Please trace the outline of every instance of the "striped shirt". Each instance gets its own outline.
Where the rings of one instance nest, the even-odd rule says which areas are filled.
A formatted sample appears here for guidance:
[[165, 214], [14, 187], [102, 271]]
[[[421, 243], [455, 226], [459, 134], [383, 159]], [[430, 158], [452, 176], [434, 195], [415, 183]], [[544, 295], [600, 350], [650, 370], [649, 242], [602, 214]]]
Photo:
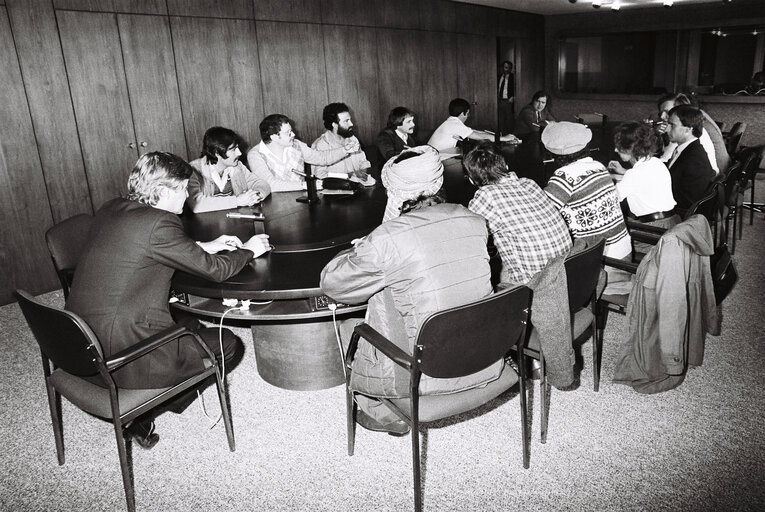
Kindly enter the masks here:
[[518, 178], [512, 171], [507, 176], [495, 183], [481, 187], [469, 204], [469, 209], [485, 218], [502, 261], [502, 281], [510, 281], [525, 284], [537, 273], [542, 270], [551, 259], [568, 253], [572, 246], [571, 238], [563, 219], [550, 200], [534, 181], [524, 178]]

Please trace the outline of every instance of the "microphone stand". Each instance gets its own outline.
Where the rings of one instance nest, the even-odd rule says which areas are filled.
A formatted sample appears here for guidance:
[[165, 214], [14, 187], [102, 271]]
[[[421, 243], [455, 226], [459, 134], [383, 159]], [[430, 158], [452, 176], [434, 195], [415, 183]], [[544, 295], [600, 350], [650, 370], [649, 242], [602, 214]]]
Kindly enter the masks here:
[[307, 194], [296, 199], [297, 202], [306, 203], [309, 205], [319, 204], [321, 201], [318, 196], [316, 185], [317, 178], [313, 175], [310, 163], [305, 165], [305, 172], [306, 190]]

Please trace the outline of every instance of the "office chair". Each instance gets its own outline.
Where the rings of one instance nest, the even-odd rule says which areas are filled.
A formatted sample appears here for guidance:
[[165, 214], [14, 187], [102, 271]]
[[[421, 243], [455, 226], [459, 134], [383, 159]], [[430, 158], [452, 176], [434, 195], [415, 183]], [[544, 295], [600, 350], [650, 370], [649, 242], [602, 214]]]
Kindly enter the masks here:
[[[605, 239], [592, 246], [578, 252], [570, 254], [564, 261], [567, 282], [569, 309], [571, 325], [572, 345], [582, 343], [591, 337], [593, 338], [593, 359], [594, 391], [599, 391], [600, 339], [596, 327], [595, 307], [596, 289], [602, 268], [602, 262], [605, 243]], [[548, 396], [551, 389], [548, 381], [544, 354], [538, 332], [532, 326], [528, 342], [523, 351], [523, 355], [539, 362], [540, 374], [540, 441], [546, 444], [549, 412]]]
[[747, 127], [747, 122], [735, 122], [732, 127], [725, 137], [725, 142], [727, 151], [729, 155], [734, 155], [737, 153], [739, 144], [744, 133]]
[[750, 209], [750, 220], [749, 225], [753, 224], [754, 211], [763, 212], [765, 208], [765, 204], [761, 203], [755, 203], [755, 187], [757, 174], [758, 174], [761, 161], [765, 158], [765, 144], [757, 146], [744, 148], [740, 152], [737, 158], [743, 162], [742, 178], [746, 187], [750, 187], [750, 201], [741, 203], [742, 208]]
[[721, 243], [727, 243], [729, 230], [730, 218], [733, 218], [732, 246], [731, 253], [735, 253], [737, 225], [740, 229], [740, 225], [743, 220], [742, 215], [743, 194], [742, 191], [744, 186], [741, 182], [742, 178], [743, 162], [737, 161], [731, 164], [724, 174], [724, 200], [722, 216], [724, 220], [724, 228], [720, 238]]
[[[47, 306], [23, 290], [15, 290], [23, 314], [40, 347], [44, 374], [59, 466], [65, 463], [63, 432], [61, 417], [60, 396], [64, 397], [81, 410], [113, 423], [128, 508], [130, 512], [135, 512], [135, 499], [131, 468], [129, 467], [124, 429], [140, 416], [160, 405], [200, 385], [208, 378], [215, 377], [221, 409], [230, 450], [236, 450], [228, 405], [218, 364], [214, 355], [198, 335], [181, 326], [173, 326], [107, 358], [103, 358], [103, 351], [97, 337], [83, 319], [71, 312]], [[193, 338], [188, 342], [197, 343], [205, 354], [202, 360], [204, 367], [195, 375], [171, 387], [152, 389], [127, 389], [117, 387], [112, 376], [113, 372], [180, 336]]]
[[527, 417], [525, 376], [523, 365], [519, 363], [520, 377], [506, 364], [499, 379], [484, 386], [444, 395], [419, 395], [419, 385], [422, 374], [435, 378], [456, 378], [470, 375], [487, 367], [504, 358], [512, 347], [524, 344], [531, 292], [522, 285], [499, 292], [479, 300], [432, 314], [424, 320], [418, 332], [413, 355], [408, 354], [367, 324], [361, 324], [355, 328], [345, 359], [347, 370], [346, 386], [348, 454], [352, 456], [354, 451], [357, 407], [355, 399], [356, 392], [350, 386], [352, 363], [360, 337], [370, 343], [399, 366], [408, 370], [410, 375], [410, 396], [403, 398], [380, 398], [381, 402], [411, 427], [415, 510], [419, 512], [422, 507], [420, 468], [420, 422], [430, 422], [472, 410], [495, 398], [518, 382], [520, 389], [521, 429], [523, 440], [523, 466], [529, 468], [529, 445], [527, 433]]
[[68, 297], [75, 269], [85, 247], [86, 247], [94, 217], [88, 214], [78, 214], [59, 223], [50, 228], [45, 234], [46, 241], [53, 263], [54, 267], [63, 289], [64, 297]]

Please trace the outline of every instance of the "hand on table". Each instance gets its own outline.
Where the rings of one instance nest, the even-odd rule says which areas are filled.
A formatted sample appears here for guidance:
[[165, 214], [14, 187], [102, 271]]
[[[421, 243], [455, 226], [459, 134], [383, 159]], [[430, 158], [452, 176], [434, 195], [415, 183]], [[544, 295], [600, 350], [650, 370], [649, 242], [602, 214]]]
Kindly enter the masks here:
[[209, 254], [215, 254], [222, 251], [230, 251], [235, 250], [243, 246], [242, 242], [238, 237], [230, 235], [222, 235], [217, 238], [208, 242], [196, 242], [203, 250]]
[[237, 206], [252, 206], [257, 203], [263, 200], [262, 194], [260, 192], [253, 190], [248, 190], [236, 196], [236, 200]]
[[260, 234], [252, 237], [246, 242], [242, 246], [242, 248], [252, 251], [254, 254], [254, 258], [258, 257], [271, 249], [269, 242], [269, 237], [265, 234]]
[[501, 136], [500, 139], [501, 142], [520, 143], [520, 141], [515, 135], [511, 134], [506, 134], [508, 135]]

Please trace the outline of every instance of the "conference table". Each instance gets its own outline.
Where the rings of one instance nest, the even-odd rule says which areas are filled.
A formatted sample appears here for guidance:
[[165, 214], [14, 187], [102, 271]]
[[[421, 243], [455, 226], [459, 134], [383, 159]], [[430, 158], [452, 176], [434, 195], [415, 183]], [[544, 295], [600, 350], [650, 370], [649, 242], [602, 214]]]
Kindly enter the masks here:
[[[320, 193], [319, 204], [307, 204], [295, 201], [306, 192], [274, 192], [256, 207], [194, 214], [186, 211], [181, 217], [187, 234], [195, 240], [208, 241], [222, 234], [237, 235], [243, 242], [256, 234], [268, 233], [273, 249], [252, 261], [238, 274], [219, 284], [179, 271], [172, 280], [173, 309], [205, 317], [228, 320], [251, 326], [258, 371], [264, 380], [283, 389], [308, 390], [329, 388], [344, 383], [344, 373], [334, 326], [334, 320], [363, 318], [367, 304], [348, 305], [338, 304], [335, 312], [330, 309], [331, 300], [325, 296], [319, 286], [321, 269], [341, 250], [351, 247], [352, 240], [365, 236], [381, 223], [387, 200], [386, 192], [379, 179], [375, 186], [357, 191], [351, 196], [337, 196]], [[448, 202], [467, 204], [475, 190], [463, 173], [460, 158], [454, 158], [445, 166], [444, 187]], [[250, 300], [250, 306], [246, 311], [223, 305], [223, 299]], [[229, 213], [264, 214], [265, 221], [228, 217]]]
[[[243, 242], [256, 234], [267, 233], [274, 249], [250, 262], [241, 272], [222, 283], [216, 283], [182, 272], [176, 272], [172, 282], [174, 308], [189, 313], [219, 319], [225, 315], [225, 319], [251, 324], [258, 371], [263, 379], [278, 387], [297, 390], [323, 389], [341, 384], [343, 380], [342, 362], [333, 326], [333, 313], [329, 308], [329, 301], [319, 287], [320, 271], [340, 251], [351, 246], [352, 240], [366, 235], [381, 223], [387, 199], [383, 186], [360, 190], [353, 196], [324, 196], [318, 204], [306, 204], [295, 201], [303, 192], [274, 192], [257, 207], [194, 214], [186, 213], [181, 217], [186, 231], [193, 239], [203, 241], [211, 240], [222, 234], [237, 235]], [[341, 305], [334, 313], [340, 319], [363, 315], [367, 305]], [[223, 298], [252, 301], [249, 309], [241, 310], [224, 305]], [[227, 217], [230, 212], [249, 214], [263, 213], [265, 221]]]

